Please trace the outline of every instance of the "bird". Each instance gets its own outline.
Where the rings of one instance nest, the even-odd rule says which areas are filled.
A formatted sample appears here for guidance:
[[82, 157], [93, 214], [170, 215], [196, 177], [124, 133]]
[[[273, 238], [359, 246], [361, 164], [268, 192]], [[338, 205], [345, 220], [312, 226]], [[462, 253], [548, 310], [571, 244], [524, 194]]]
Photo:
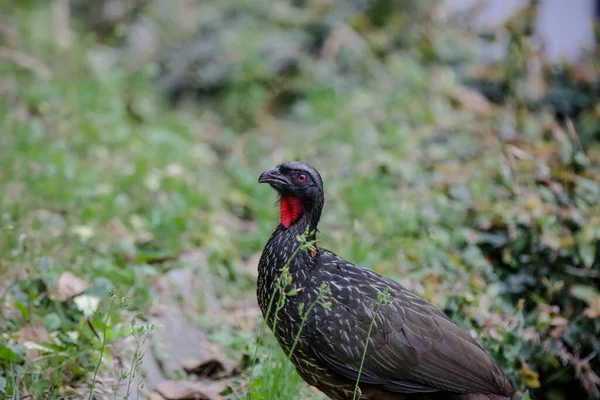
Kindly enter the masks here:
[[257, 298], [263, 317], [280, 345], [304, 381], [334, 400], [507, 400], [514, 394], [513, 386], [501, 369], [481, 345], [437, 308], [411, 292], [395, 281], [345, 260], [331, 251], [316, 245], [318, 226], [324, 204], [323, 180], [317, 170], [305, 162], [293, 161], [284, 163], [261, 174], [257, 182], [268, 184], [278, 192], [280, 220], [262, 252], [258, 265]]

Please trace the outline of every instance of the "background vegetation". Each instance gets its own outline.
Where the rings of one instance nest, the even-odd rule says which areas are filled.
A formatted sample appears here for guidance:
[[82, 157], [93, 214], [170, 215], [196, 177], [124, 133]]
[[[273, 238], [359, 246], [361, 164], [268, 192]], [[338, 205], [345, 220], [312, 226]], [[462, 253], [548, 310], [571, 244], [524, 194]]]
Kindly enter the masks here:
[[[255, 182], [260, 172], [286, 160], [303, 159], [320, 169], [326, 182], [326, 206], [321, 225], [320, 244], [357, 263], [394, 278], [439, 307], [483, 342], [517, 387], [519, 399], [528, 389], [532, 399], [600, 398], [600, 157], [599, 48], [576, 66], [546, 66], [528, 42], [535, 4], [512, 17], [500, 30], [482, 39], [469, 30], [467, 15], [450, 17], [436, 1], [262, 1], [71, 1], [70, 29], [62, 22], [65, 2], [26, 1], [2, 3], [0, 27], [0, 274], [0, 398], [135, 398], [158, 388], [165, 398], [236, 398], [269, 399], [319, 398], [319, 394], [305, 386], [267, 335], [253, 360], [262, 321], [254, 298], [257, 257], [276, 224], [273, 192]], [[508, 37], [505, 60], [493, 64], [479, 58], [477, 47], [502, 35]], [[198, 365], [190, 367], [188, 360], [156, 350], [171, 339]], [[156, 363], [159, 373], [140, 373]], [[178, 333], [173, 340], [160, 324]]]

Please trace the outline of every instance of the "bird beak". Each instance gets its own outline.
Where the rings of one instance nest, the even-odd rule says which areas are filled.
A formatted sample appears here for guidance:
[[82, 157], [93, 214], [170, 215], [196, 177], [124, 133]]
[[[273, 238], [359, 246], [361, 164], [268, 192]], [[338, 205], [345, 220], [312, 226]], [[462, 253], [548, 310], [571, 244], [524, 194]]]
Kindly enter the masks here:
[[281, 184], [286, 184], [287, 182], [283, 176], [282, 176], [280, 171], [279, 168], [275, 168], [264, 172], [259, 176], [258, 183]]

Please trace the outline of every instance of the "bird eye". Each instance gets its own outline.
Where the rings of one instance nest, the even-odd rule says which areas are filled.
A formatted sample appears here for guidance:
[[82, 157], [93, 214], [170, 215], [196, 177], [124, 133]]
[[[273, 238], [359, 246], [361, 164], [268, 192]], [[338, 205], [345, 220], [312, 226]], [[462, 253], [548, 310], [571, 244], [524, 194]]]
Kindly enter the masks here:
[[301, 174], [297, 176], [297, 180], [302, 183], [306, 181], [306, 175], [302, 174]]

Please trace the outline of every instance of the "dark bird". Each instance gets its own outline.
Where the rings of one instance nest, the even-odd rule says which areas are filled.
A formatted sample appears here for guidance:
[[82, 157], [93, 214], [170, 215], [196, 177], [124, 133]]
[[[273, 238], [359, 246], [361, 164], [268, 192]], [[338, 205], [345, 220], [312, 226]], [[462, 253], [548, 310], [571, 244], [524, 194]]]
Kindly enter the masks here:
[[[290, 359], [303, 379], [333, 399], [399, 400], [403, 399], [506, 400], [514, 393], [513, 387], [504, 374], [484, 348], [436, 308], [392, 280], [350, 263], [327, 249], [316, 247], [309, 248], [298, 239], [304, 237], [311, 242], [316, 241], [316, 233], [324, 202], [324, 191], [321, 176], [314, 168], [304, 162], [288, 162], [261, 174], [258, 183], [269, 183], [280, 195], [280, 223], [266, 244], [259, 262], [257, 296], [262, 313], [286, 354], [291, 354]], [[274, 304], [282, 297], [285, 301], [279, 310]], [[360, 390], [355, 390], [357, 379]], [[283, 272], [288, 278], [282, 279]]]

